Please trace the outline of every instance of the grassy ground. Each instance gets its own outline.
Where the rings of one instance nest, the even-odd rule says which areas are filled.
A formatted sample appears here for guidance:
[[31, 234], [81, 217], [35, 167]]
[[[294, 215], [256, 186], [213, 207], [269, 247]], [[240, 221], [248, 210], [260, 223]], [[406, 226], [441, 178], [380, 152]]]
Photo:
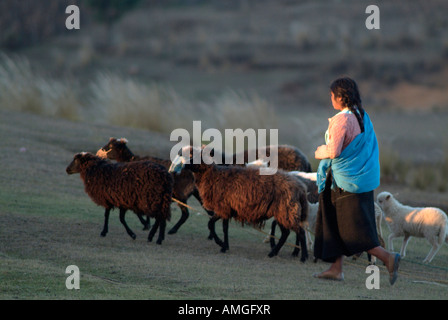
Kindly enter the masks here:
[[[141, 130], [102, 125], [93, 126], [88, 124], [0, 110], [1, 162], [0, 179], [0, 299], [264, 299], [273, 300], [322, 299], [446, 299], [448, 295], [448, 246], [444, 245], [429, 266], [420, 263], [431, 247], [424, 239], [412, 239], [408, 248], [408, 255], [402, 264], [399, 280], [394, 287], [389, 286], [387, 273], [381, 265], [381, 281], [379, 290], [366, 290], [365, 255], [356, 261], [347, 260], [345, 271], [346, 279], [342, 284], [314, 279], [311, 275], [326, 268], [327, 264], [308, 261], [304, 263], [290, 257], [291, 247], [285, 246], [277, 257], [268, 259], [269, 245], [262, 242], [264, 235], [251, 228], [230, 223], [230, 251], [223, 255], [216, 244], [207, 240], [207, 217], [191, 212], [190, 218], [176, 235], [168, 235], [161, 246], [146, 241], [147, 232], [141, 230], [141, 226], [133, 213], [128, 213], [128, 223], [137, 235], [137, 240], [131, 240], [119, 222], [117, 212], [112, 213], [109, 234], [104, 238], [100, 237], [103, 220], [103, 210], [92, 203], [85, 193], [79, 176], [67, 176], [65, 169], [75, 153], [82, 151], [95, 151], [106, 142], [110, 136], [125, 136], [136, 152], [165, 156], [171, 148], [167, 136]], [[73, 264], [79, 267], [81, 275], [80, 290], [67, 290], [65, 268]], [[168, 227], [176, 223], [181, 211], [172, 205], [173, 218]], [[189, 204], [198, 208], [198, 203], [192, 199]], [[401, 246], [398, 239], [395, 244], [396, 250]], [[383, 225], [383, 229], [387, 236], [387, 228]]]

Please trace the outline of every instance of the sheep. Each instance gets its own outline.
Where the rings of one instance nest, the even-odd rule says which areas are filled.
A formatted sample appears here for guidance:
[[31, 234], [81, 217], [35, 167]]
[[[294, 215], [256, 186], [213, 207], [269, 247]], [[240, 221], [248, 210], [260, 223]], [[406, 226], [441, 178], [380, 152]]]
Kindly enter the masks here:
[[148, 241], [151, 242], [158, 228], [160, 228], [157, 244], [161, 244], [163, 240], [167, 219], [169, 222], [171, 215], [170, 207], [173, 184], [173, 179], [165, 167], [152, 162], [146, 161], [127, 163], [113, 163], [90, 153], [83, 152], [76, 154], [66, 169], [67, 174], [79, 173], [85, 187], [85, 191], [96, 204], [105, 208], [105, 220], [101, 236], [106, 236], [108, 229], [108, 222], [110, 210], [116, 207], [120, 209], [120, 220], [130, 237], [135, 240], [136, 234], [126, 225], [125, 214], [127, 210], [131, 210], [138, 214], [154, 217], [156, 221], [148, 235]]
[[266, 162], [271, 156], [272, 152], [276, 153], [277, 167], [285, 171], [296, 171], [311, 172], [311, 165], [308, 159], [301, 150], [293, 146], [287, 145], [268, 145], [268, 146], [257, 148], [256, 150], [250, 149], [244, 151], [242, 155], [239, 153], [234, 154], [230, 157], [233, 159], [233, 164], [238, 164], [238, 160], [242, 157], [244, 160], [244, 164], [249, 163], [249, 155], [253, 153], [258, 161], [266, 163], [266, 166], [270, 164]]
[[[309, 210], [308, 219], [308, 226], [305, 231], [306, 231], [307, 247], [308, 251], [311, 247], [313, 242], [312, 242], [310, 230], [314, 231], [315, 227], [315, 223], [318, 205], [316, 204], [318, 201], [318, 189], [316, 183], [316, 173], [311, 172], [297, 171], [288, 171], [287, 174], [292, 176], [299, 180], [305, 184], [307, 188], [307, 197]], [[272, 248], [275, 244], [275, 230], [278, 223], [274, 220], [271, 225], [271, 230], [270, 235], [266, 236], [264, 242], [269, 242]], [[257, 159], [257, 160], [247, 163], [245, 167], [267, 167], [268, 163], [263, 159]], [[296, 237], [296, 247], [294, 250], [292, 255], [294, 256], [298, 255], [297, 246], [300, 242], [301, 234], [297, 232]]]
[[[133, 154], [127, 145], [128, 141], [127, 139], [123, 138], [118, 139], [111, 137], [107, 144], [97, 151], [97, 155], [106, 158], [120, 162], [142, 161], [142, 160], [155, 162], [163, 166], [167, 169], [170, 167], [171, 163], [170, 159], [165, 159], [149, 156], [138, 156]], [[192, 172], [188, 170], [183, 170], [181, 174], [177, 175], [173, 175], [174, 180], [173, 191], [173, 198], [183, 203], [187, 203], [187, 200], [193, 195], [201, 204], [202, 201], [196, 188]], [[178, 203], [178, 205], [181, 210], [181, 216], [179, 220], [168, 232], [168, 234], [175, 234], [188, 218], [189, 216], [189, 209], [183, 205]], [[209, 211], [207, 212], [210, 216], [214, 213]], [[209, 235], [209, 239], [212, 239], [212, 235]], [[149, 218], [147, 223], [149, 224]]]
[[[242, 223], [261, 227], [267, 219], [273, 217], [279, 224], [282, 234], [278, 244], [274, 246], [268, 256], [272, 257], [277, 255], [289, 235], [290, 229], [297, 232], [306, 223], [308, 208], [306, 198], [306, 186], [296, 179], [281, 171], [271, 175], [259, 175], [259, 168], [246, 168], [242, 166], [221, 166], [204, 163], [203, 149], [191, 147], [186, 147], [181, 151], [185, 156], [178, 155], [170, 168], [169, 172], [179, 172], [186, 168], [193, 172], [198, 190], [205, 208], [214, 212], [210, 225], [219, 219], [223, 219], [224, 242], [220, 239], [213, 230], [214, 241], [221, 247], [221, 252], [225, 252], [229, 249], [228, 232], [228, 224], [230, 217]], [[302, 253], [301, 260], [305, 261], [307, 257], [306, 243], [304, 232], [302, 232]], [[193, 163], [193, 153], [201, 154], [201, 163]]]
[[[226, 164], [230, 158], [231, 165], [242, 166], [251, 166], [249, 160], [251, 154], [257, 158], [258, 166], [267, 167], [271, 164], [268, 162], [272, 160], [277, 163], [277, 168], [285, 171], [298, 170], [305, 172], [311, 171], [311, 165], [308, 159], [301, 150], [296, 147], [288, 145], [269, 145], [264, 147], [260, 147], [256, 149], [249, 149], [239, 153], [235, 153], [230, 155], [220, 151], [213, 150], [214, 156], [219, 158], [221, 158], [222, 164]], [[220, 218], [216, 218], [209, 221], [209, 229], [214, 233], [214, 224]], [[296, 244], [300, 242], [301, 234], [297, 234]], [[272, 247], [274, 241], [274, 237], [269, 237]], [[299, 251], [295, 250], [293, 256], [297, 255]], [[275, 228], [275, 223], [271, 228]]]
[[[303, 182], [307, 187], [308, 193], [307, 197], [309, 202], [314, 203], [318, 202], [318, 190], [316, 182], [317, 178], [317, 172], [291, 171], [286, 171], [286, 173], [290, 175], [295, 177]], [[268, 162], [262, 159], [258, 159], [256, 160], [245, 164], [246, 167], [268, 167]]]
[[411, 236], [418, 237], [423, 237], [427, 239], [432, 246], [431, 250], [423, 261], [423, 263], [430, 263], [442, 245], [444, 241], [448, 243], [447, 227], [448, 219], [446, 213], [439, 208], [431, 207], [413, 207], [401, 204], [390, 192], [381, 192], [377, 197], [378, 202], [385, 215], [385, 219], [387, 224], [390, 229], [391, 233], [388, 238], [388, 242], [389, 250], [393, 250], [393, 238], [404, 236], [400, 253], [401, 257], [405, 257], [406, 252], [406, 248]]
[[[286, 171], [286, 173], [297, 178], [303, 182], [307, 187], [308, 193], [307, 197], [309, 202], [314, 203], [318, 202], [318, 190], [316, 182], [317, 178], [317, 173], [309, 171], [299, 171], [295, 170], [293, 171]], [[268, 163], [265, 159], [256, 159], [255, 161], [249, 162], [244, 165], [247, 167], [267, 167]], [[307, 165], [305, 166], [310, 169]]]
[[[296, 170], [309, 171], [311, 167], [307, 158], [298, 148], [287, 145], [282, 145], [278, 146], [267, 146], [256, 150], [256, 155], [269, 157], [274, 148], [277, 153], [277, 157], [278, 167], [285, 170]], [[163, 165], [168, 169], [172, 161], [149, 156], [143, 157], [134, 155], [127, 146], [128, 141], [124, 138], [118, 139], [114, 138], [110, 138], [109, 142], [99, 150], [96, 155], [120, 162], [124, 162], [144, 160], [153, 161]], [[202, 201], [196, 187], [195, 187], [193, 174], [188, 170], [184, 170], [178, 175], [174, 175], [174, 181], [173, 198], [185, 203], [193, 195], [202, 205]], [[185, 206], [178, 204], [182, 213], [180, 220], [168, 231], [168, 234], [173, 234], [177, 232], [181, 226], [185, 223], [189, 216], [189, 211]], [[229, 156], [232, 158], [233, 164], [238, 165], [237, 162], [241, 154], [233, 154]], [[246, 149], [243, 153], [244, 162], [247, 162], [249, 153]], [[221, 153], [222, 163], [225, 164], [226, 154]], [[209, 228], [214, 228], [213, 224], [216, 220], [210, 220]], [[212, 230], [207, 239], [213, 239]], [[209, 216], [213, 216], [213, 212], [206, 210]]]

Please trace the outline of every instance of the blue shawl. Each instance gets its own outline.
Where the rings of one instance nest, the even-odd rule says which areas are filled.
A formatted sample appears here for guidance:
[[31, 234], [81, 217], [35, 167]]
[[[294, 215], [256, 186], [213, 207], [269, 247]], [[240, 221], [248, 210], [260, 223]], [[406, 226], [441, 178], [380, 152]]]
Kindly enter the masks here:
[[320, 194], [325, 188], [326, 173], [329, 167], [333, 176], [333, 188], [335, 183], [339, 187], [350, 193], [362, 193], [374, 190], [380, 185], [380, 174], [379, 151], [375, 132], [371, 121], [366, 111], [364, 114], [364, 132], [358, 134], [355, 138], [341, 153], [337, 158], [331, 159], [322, 159], [317, 170], [317, 183]]

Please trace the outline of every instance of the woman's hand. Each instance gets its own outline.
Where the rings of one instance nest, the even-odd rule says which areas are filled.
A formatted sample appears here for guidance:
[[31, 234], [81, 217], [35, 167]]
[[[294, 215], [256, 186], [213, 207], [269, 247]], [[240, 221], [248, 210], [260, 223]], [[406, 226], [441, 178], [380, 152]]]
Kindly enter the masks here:
[[318, 159], [323, 159], [328, 158], [327, 145], [322, 145], [318, 147], [315, 152], [315, 158]]

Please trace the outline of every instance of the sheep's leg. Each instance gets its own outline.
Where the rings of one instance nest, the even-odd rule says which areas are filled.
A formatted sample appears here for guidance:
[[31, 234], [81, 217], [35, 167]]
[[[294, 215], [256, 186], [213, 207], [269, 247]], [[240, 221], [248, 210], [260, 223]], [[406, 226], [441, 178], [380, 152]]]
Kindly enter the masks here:
[[224, 253], [225, 252], [228, 250], [229, 250], [229, 244], [228, 233], [229, 219], [223, 219], [222, 226], [223, 224], [224, 242], [221, 251], [222, 252]]
[[215, 215], [215, 216], [212, 217], [208, 223], [208, 228], [209, 226], [210, 233], [217, 244], [222, 248], [223, 248], [224, 244], [224, 242], [220, 239], [216, 233], [215, 229], [215, 225], [216, 221], [220, 219], [220, 218]]
[[388, 237], [388, 247], [389, 251], [394, 251], [393, 240], [396, 236], [394, 233], [391, 233]]
[[367, 254], [369, 265], [376, 265], [376, 258], [370, 254], [368, 252]]
[[306, 233], [307, 243], [307, 247], [310, 251], [312, 247], [313, 249], [313, 243], [312, 236], [309, 230], [307, 228]]
[[[210, 211], [205, 209], [207, 213], [210, 217], [213, 217], [214, 216], [214, 212], [212, 211]], [[211, 240], [213, 239], [213, 237], [211, 233], [211, 231], [208, 236], [208, 239]]]
[[159, 234], [158, 239], [155, 243], [161, 245], [163, 240], [164, 240], [164, 237], [166, 225], [166, 220], [161, 220], [159, 226]]
[[156, 219], [156, 220], [148, 235], [148, 242], [151, 242], [160, 224], [160, 220], [158, 219]]
[[406, 249], [410, 239], [410, 235], [406, 234], [405, 234], [402, 245], [400, 253], [401, 258], [404, 258], [406, 254]]
[[220, 218], [216, 216], [212, 216], [209, 221], [208, 224], [209, 234], [208, 239], [211, 240], [215, 238], [216, 234], [215, 227], [216, 221], [220, 219]]
[[296, 232], [296, 240], [295, 247], [292, 254], [293, 257], [297, 257], [300, 251], [301, 248], [302, 250], [301, 259], [300, 259], [303, 263], [308, 258], [308, 254], [307, 243], [306, 234], [304, 229], [300, 228], [298, 232]]
[[426, 257], [423, 261], [423, 263], [430, 263], [436, 254], [439, 250], [443, 243], [444, 242], [438, 243], [437, 237], [434, 237], [430, 242], [432, 245], [432, 247], [430, 251]]
[[301, 247], [302, 250], [301, 259], [301, 262], [305, 262], [307, 260], [308, 256], [307, 242], [306, 237], [305, 230], [301, 228], [300, 228], [298, 233], [296, 233], [296, 246], [292, 254], [295, 257], [297, 257]]
[[440, 246], [436, 244], [435, 243], [426, 257], [423, 261], [423, 263], [430, 263], [440, 248]]
[[126, 230], [128, 234], [131, 238], [135, 240], [136, 239], [136, 235], [133, 232], [128, 226], [125, 220], [125, 217], [126, 209], [124, 209], [120, 208], [120, 222], [122, 223]]
[[289, 237], [290, 230], [286, 228], [279, 224], [282, 234], [277, 244], [271, 251], [268, 256], [271, 257], [276, 256], [281, 248], [284, 244], [286, 242], [288, 235]]
[[143, 230], [149, 230], [150, 224], [150, 219], [148, 215], [146, 218], [146, 220], [144, 219], [142, 214], [137, 214], [138, 217], [140, 221], [143, 225], [144, 226]]
[[111, 209], [106, 207], [104, 216], [105, 216], [103, 229], [100, 236], [105, 237], [108, 232], [108, 226], [110, 211]]
[[300, 251], [301, 240], [300, 236], [300, 232], [296, 232], [296, 238], [294, 250], [293, 249], [292, 256], [294, 257], [298, 257], [298, 255]]
[[174, 234], [177, 232], [181, 225], [183, 225], [188, 218], [189, 217], [189, 213], [188, 209], [184, 206], [180, 204], [177, 205], [180, 207], [181, 211], [182, 212], [181, 217], [177, 223], [168, 231], [168, 234]]
[[381, 214], [377, 216], [376, 219], [377, 232], [380, 238], [382, 238], [383, 237], [381, 224], [382, 222], [382, 216]]
[[272, 250], [275, 246], [275, 229], [277, 224], [276, 220], [273, 220], [271, 226], [271, 231], [270, 235], [271, 235], [269, 240], [271, 248]]

